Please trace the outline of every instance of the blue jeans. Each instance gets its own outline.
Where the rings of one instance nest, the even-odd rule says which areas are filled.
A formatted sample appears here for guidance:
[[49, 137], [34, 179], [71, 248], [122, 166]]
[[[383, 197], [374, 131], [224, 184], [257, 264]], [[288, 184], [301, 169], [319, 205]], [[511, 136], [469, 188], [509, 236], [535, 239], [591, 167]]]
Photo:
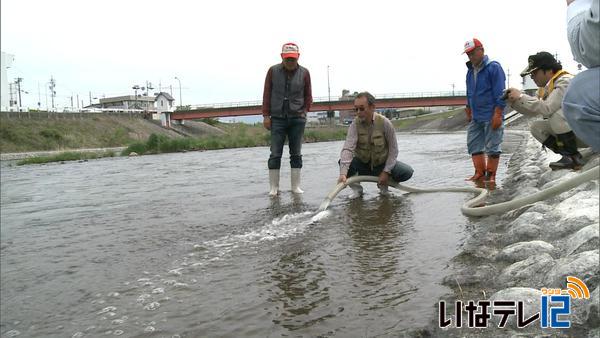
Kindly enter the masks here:
[[286, 138], [287, 137], [289, 145], [290, 162], [291, 168], [302, 168], [302, 160], [301, 149], [306, 121], [306, 119], [302, 117], [282, 118], [273, 117], [271, 120], [271, 139], [270, 156], [268, 160], [268, 169], [280, 169], [281, 165], [281, 159]]
[[492, 129], [490, 121], [481, 122], [473, 120], [468, 124], [467, 144], [469, 155], [478, 154], [484, 152], [489, 155], [499, 155], [501, 152], [501, 144], [503, 140], [504, 123], [496, 130]]
[[[385, 163], [375, 167], [371, 170], [370, 164], [362, 162], [355, 157], [352, 161], [348, 170], [347, 177], [350, 177], [355, 175], [378, 176], [383, 170], [385, 166]], [[414, 171], [411, 166], [397, 160], [391, 171], [391, 177], [394, 181], [399, 182], [403, 182], [409, 180], [412, 176]]]
[[595, 67], [580, 73], [572, 79], [568, 88], [564, 96], [562, 107], [565, 118], [577, 137], [592, 147], [595, 152], [600, 152], [600, 98], [598, 94], [598, 86], [600, 83], [600, 67]]

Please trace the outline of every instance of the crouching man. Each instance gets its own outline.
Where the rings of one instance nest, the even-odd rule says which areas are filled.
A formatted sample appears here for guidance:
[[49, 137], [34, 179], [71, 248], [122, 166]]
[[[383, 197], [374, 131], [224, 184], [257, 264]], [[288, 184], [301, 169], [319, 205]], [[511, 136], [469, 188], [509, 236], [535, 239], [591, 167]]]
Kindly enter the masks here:
[[[391, 122], [384, 116], [375, 112], [375, 97], [368, 92], [360, 92], [354, 100], [354, 106], [357, 116], [349, 127], [346, 140], [340, 155], [340, 175], [337, 182], [346, 183], [347, 178], [356, 175], [377, 176], [380, 193], [385, 195], [389, 194], [387, 188], [390, 177], [397, 182], [406, 181], [412, 177], [413, 169], [408, 165], [397, 160], [398, 148], [395, 131]], [[353, 192], [351, 198], [360, 197], [364, 191], [359, 183], [349, 185]]]
[[572, 78], [570, 74], [566, 72], [552, 54], [543, 51], [529, 56], [528, 65], [521, 73], [521, 77], [530, 76], [539, 88], [536, 98], [522, 93], [517, 89], [509, 87], [507, 99], [513, 109], [524, 115], [531, 116], [539, 116], [543, 118], [535, 121], [530, 125], [531, 134], [546, 147], [558, 154], [562, 155], [561, 160], [548, 164], [553, 170], [564, 169], [580, 169], [582, 162], [578, 148], [587, 147], [582, 141], [578, 139], [567, 122], [561, 106], [566, 91]]

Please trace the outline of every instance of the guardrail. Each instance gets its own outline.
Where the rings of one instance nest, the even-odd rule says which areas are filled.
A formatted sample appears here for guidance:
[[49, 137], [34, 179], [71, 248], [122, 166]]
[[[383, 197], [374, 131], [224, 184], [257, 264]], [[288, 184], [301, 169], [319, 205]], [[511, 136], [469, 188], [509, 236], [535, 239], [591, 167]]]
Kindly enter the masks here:
[[136, 111], [134, 112], [130, 111], [126, 112], [109, 111], [93, 112], [64, 112], [42, 111], [29, 111], [25, 112], [9, 111], [0, 111], [0, 117], [23, 119], [23, 118], [30, 119], [60, 119], [91, 118], [100, 115], [120, 116], [127, 117], [136, 117], [143, 118], [147, 115], [143, 112]]

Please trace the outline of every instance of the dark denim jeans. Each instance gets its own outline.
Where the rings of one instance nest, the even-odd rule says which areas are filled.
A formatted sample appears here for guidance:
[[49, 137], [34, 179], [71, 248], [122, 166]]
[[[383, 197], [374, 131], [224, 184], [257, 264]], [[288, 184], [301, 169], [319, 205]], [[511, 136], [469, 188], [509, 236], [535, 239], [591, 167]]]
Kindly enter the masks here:
[[[355, 157], [352, 161], [348, 170], [347, 177], [350, 177], [355, 175], [378, 176], [383, 170], [385, 166], [385, 163], [375, 167], [371, 170], [369, 163], [364, 163], [359, 160]], [[409, 180], [412, 176], [414, 171], [411, 166], [397, 160], [395, 165], [391, 171], [391, 178], [396, 182], [403, 182]]]
[[284, 144], [287, 136], [289, 146], [290, 162], [291, 168], [302, 168], [302, 160], [301, 149], [306, 121], [304, 117], [282, 118], [273, 117], [271, 120], [271, 141], [270, 156], [268, 162], [268, 169], [280, 169], [281, 165], [281, 156], [282, 158]]

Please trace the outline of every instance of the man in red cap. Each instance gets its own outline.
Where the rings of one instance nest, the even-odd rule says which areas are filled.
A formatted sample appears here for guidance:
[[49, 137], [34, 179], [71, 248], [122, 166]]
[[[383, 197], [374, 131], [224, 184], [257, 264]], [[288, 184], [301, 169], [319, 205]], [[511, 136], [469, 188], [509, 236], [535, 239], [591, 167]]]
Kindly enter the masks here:
[[262, 110], [263, 116], [263, 124], [266, 129], [271, 131], [271, 141], [270, 156], [268, 161], [270, 190], [269, 195], [274, 196], [278, 195], [281, 160], [284, 144], [287, 136], [289, 146], [291, 173], [291, 182], [292, 192], [298, 194], [304, 193], [300, 186], [300, 174], [302, 166], [301, 148], [306, 121], [306, 114], [309, 110], [312, 103], [312, 94], [310, 74], [308, 70], [298, 64], [299, 48], [295, 43], [287, 43], [282, 46], [281, 63], [271, 66], [267, 73], [264, 86]]
[[474, 38], [465, 43], [463, 53], [467, 54], [469, 60], [466, 64], [468, 69], [466, 77], [467, 96], [466, 115], [469, 122], [467, 138], [468, 151], [471, 156], [475, 169], [475, 174], [469, 180], [477, 181], [482, 179], [495, 185], [495, 178], [501, 152], [501, 144], [503, 140], [503, 112], [506, 104], [502, 98], [505, 87], [505, 74], [500, 64], [496, 61], [491, 60], [485, 55], [482, 43], [478, 39]]

